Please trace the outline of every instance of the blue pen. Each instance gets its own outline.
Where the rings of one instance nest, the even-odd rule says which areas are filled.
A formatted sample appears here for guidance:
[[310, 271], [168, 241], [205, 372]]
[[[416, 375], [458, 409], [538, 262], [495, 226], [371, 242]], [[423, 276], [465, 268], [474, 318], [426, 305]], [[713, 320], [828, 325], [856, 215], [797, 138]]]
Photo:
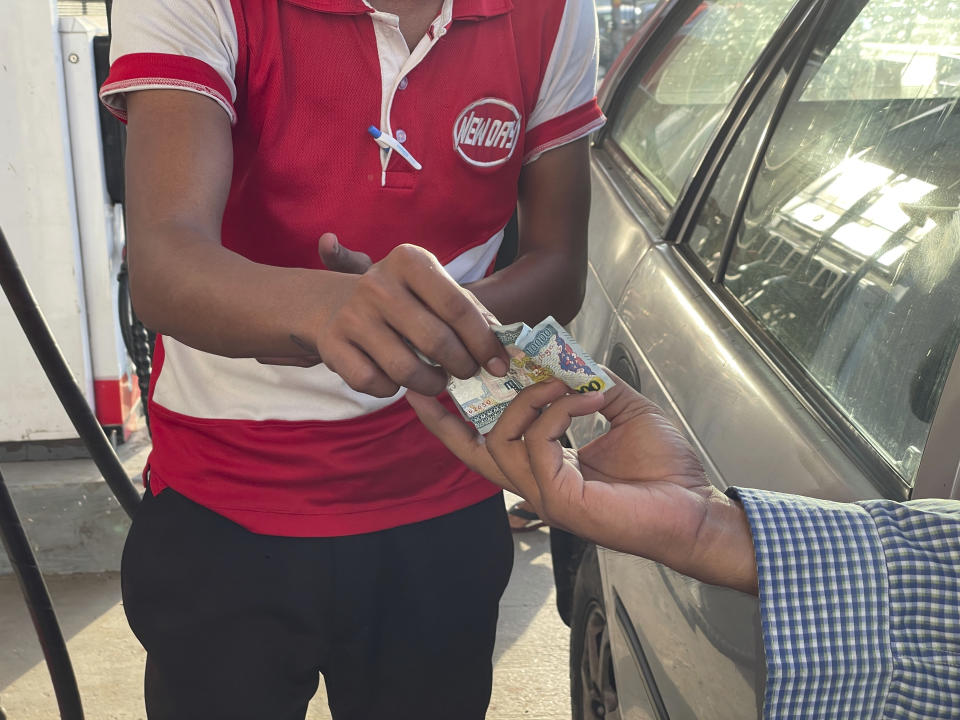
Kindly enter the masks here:
[[381, 148], [394, 150], [399, 154], [416, 170], [421, 170], [422, 166], [403, 146], [400, 142], [387, 133], [380, 130], [375, 126], [372, 125], [367, 128], [369, 133]]

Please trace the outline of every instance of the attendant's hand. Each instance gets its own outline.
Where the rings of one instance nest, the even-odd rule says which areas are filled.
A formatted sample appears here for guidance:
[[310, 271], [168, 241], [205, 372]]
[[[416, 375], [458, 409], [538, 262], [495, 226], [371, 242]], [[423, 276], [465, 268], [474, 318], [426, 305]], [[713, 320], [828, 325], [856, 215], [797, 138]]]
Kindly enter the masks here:
[[[349, 250], [340, 244], [336, 235], [332, 233], [325, 233], [318, 239], [318, 253], [326, 268], [331, 271], [352, 274], [364, 274], [373, 263], [369, 255], [358, 251]], [[309, 368], [322, 363], [322, 358], [317, 355], [283, 357], [257, 357], [258, 362], [266, 365], [291, 366]]]
[[338, 237], [332, 233], [325, 233], [318, 239], [318, 253], [326, 268], [332, 271], [353, 274], [364, 274], [373, 264], [371, 258], [365, 253], [348, 249], [340, 243]]
[[[338, 273], [342, 289], [338, 295], [340, 302], [322, 318], [312, 341], [322, 362], [344, 379], [353, 389], [380, 397], [391, 397], [402, 386], [421, 393], [435, 395], [443, 391], [451, 374], [459, 378], [471, 378], [482, 365], [495, 376], [506, 375], [509, 359], [504, 348], [490, 328], [495, 319], [469, 291], [459, 286], [430, 252], [413, 245], [400, 245], [379, 262], [373, 264], [367, 255], [347, 249], [329, 232], [319, 239], [319, 252], [328, 270]], [[433, 366], [419, 358], [413, 348], [437, 364]]]
[[[615, 377], [617, 383], [604, 393], [574, 394], [559, 380], [533, 385], [519, 394], [487, 437], [480, 436], [470, 424], [448, 412], [436, 399], [408, 393], [408, 400], [427, 427], [472, 469], [530, 501], [543, 520], [605, 547], [646, 557], [703, 581], [756, 593], [757, 585], [752, 539], [743, 509], [709, 483], [691, 446], [654, 404]], [[610, 422], [610, 430], [575, 453], [559, 444], [574, 417], [589, 415], [600, 411]]]

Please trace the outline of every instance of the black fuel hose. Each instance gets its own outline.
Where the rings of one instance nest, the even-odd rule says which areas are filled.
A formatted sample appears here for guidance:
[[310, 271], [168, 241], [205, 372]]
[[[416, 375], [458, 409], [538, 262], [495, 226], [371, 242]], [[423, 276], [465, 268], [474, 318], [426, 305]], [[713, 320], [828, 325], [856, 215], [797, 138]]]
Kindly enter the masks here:
[[27, 338], [67, 414], [107, 484], [124, 510], [131, 518], [140, 501], [140, 494], [126, 473], [113, 447], [107, 438], [71, 372], [45, 320], [15, 259], [8, 241], [0, 227], [0, 284]]
[[83, 711], [78, 687], [64, 638], [62, 634], [50, 596], [1, 472], [0, 474], [0, 538], [14, 570], [39, 639], [52, 681], [60, 713], [61, 720], [83, 720]]
[[[140, 495], [128, 477], [111, 445], [85, 399], [40, 311], [3, 232], [0, 227], [0, 284], [18, 320], [58, 397], [105, 480], [123, 509], [131, 516], [140, 501]], [[84, 716], [79, 690], [65, 641], [46, 585], [3, 477], [0, 472], [0, 538], [17, 578], [42, 649], [55, 692], [61, 720], [83, 720]], [[112, 2], [106, 0], [108, 23]]]
[[133, 309], [129, 288], [129, 274], [124, 251], [124, 258], [117, 276], [118, 286], [117, 294], [119, 323], [123, 342], [128, 356], [134, 365], [141, 397], [141, 407], [149, 433], [150, 429], [149, 402], [149, 387], [152, 371], [152, 359], [155, 337], [138, 319]]

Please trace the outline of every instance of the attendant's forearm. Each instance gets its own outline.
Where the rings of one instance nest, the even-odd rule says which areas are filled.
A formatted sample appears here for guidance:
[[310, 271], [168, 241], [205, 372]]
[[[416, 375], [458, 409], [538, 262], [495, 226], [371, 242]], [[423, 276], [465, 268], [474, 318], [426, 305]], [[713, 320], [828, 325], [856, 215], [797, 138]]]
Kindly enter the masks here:
[[467, 286], [488, 309], [503, 323], [524, 322], [533, 325], [551, 314], [560, 323], [565, 324], [572, 320], [580, 308], [584, 296], [586, 259], [572, 258], [560, 252], [532, 251], [523, 255], [507, 268]]
[[[141, 230], [130, 256], [131, 291], [136, 312], [146, 326], [200, 350], [229, 357], [297, 356], [314, 353], [315, 331], [350, 276], [324, 271], [273, 267], [255, 263], [226, 249], [188, 227], [155, 227]], [[154, 247], [164, 247], [164, 252], [153, 251]]]
[[570, 322], [580, 309], [585, 289], [587, 260], [587, 236], [590, 200], [590, 176], [587, 138], [582, 138], [545, 153], [534, 162], [524, 166], [519, 179], [519, 254], [517, 260], [507, 268], [469, 286], [481, 302], [503, 322], [523, 321], [533, 325], [550, 315], [563, 324]]

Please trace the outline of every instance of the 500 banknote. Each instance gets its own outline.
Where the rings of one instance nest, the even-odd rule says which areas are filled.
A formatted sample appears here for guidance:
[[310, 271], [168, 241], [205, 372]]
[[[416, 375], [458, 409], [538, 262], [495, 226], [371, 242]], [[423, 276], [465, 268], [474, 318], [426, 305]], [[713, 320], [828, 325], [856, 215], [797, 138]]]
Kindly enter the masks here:
[[522, 323], [492, 327], [512, 358], [507, 376], [498, 378], [482, 370], [475, 376], [466, 380], [452, 379], [446, 388], [457, 403], [463, 415], [483, 435], [491, 429], [511, 402], [523, 388], [556, 377], [578, 392], [603, 391], [612, 385], [611, 378], [578, 344], [568, 332], [553, 318], [549, 317], [532, 328]]

